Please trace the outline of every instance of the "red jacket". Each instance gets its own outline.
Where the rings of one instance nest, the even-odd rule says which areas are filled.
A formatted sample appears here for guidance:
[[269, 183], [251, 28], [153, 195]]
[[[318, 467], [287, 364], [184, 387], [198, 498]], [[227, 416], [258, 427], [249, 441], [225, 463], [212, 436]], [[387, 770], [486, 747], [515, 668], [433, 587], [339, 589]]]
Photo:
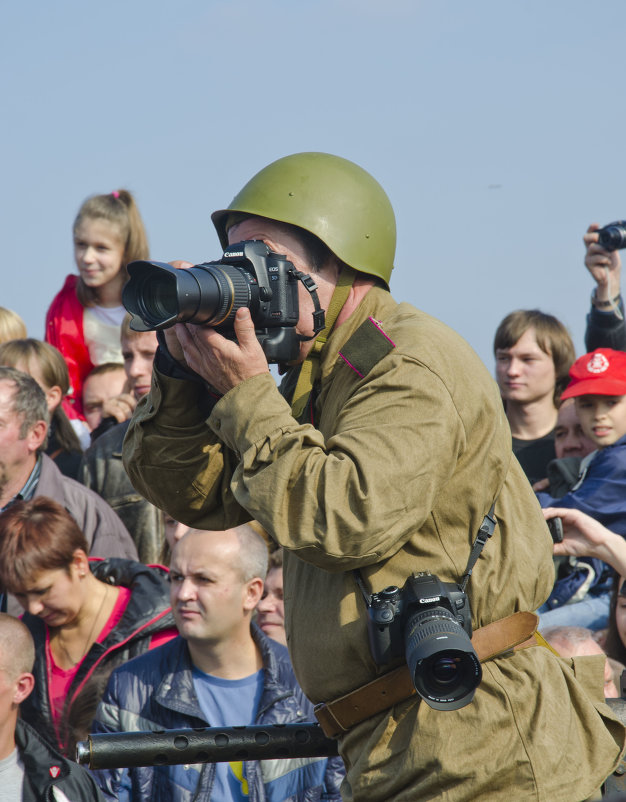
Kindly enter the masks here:
[[63, 407], [68, 417], [84, 419], [82, 400], [83, 382], [93, 367], [84, 338], [83, 323], [84, 308], [76, 296], [77, 275], [68, 275], [63, 287], [51, 303], [46, 316], [45, 339], [59, 350], [65, 359], [69, 370], [70, 390], [63, 402]]

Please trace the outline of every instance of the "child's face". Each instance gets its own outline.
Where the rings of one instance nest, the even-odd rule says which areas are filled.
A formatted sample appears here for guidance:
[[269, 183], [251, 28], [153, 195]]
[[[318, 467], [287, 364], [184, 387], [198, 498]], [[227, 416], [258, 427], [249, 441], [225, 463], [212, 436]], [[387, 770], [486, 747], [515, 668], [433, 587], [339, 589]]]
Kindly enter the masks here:
[[575, 398], [577, 413], [584, 433], [595, 443], [598, 448], [603, 448], [614, 443], [626, 434], [626, 396], [584, 395]]
[[87, 286], [94, 289], [100, 288], [112, 281], [121, 281], [120, 291], [126, 278], [120, 272], [124, 255], [124, 246], [119, 227], [105, 220], [97, 218], [84, 218], [77, 227], [74, 234], [74, 250], [76, 264], [81, 277]]

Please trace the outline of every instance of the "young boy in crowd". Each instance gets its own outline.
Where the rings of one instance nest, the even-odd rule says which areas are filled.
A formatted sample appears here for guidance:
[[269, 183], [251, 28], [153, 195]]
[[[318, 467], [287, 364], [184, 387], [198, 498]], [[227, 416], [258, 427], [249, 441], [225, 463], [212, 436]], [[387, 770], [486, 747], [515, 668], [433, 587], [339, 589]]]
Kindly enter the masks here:
[[[584, 433], [597, 447], [582, 460], [578, 481], [568, 493], [558, 500], [545, 493], [537, 493], [542, 508], [553, 506], [580, 509], [616, 533], [626, 536], [626, 353], [603, 348], [581, 356], [570, 368], [570, 382], [560, 399], [574, 398], [578, 417]], [[541, 626], [575, 625], [598, 629], [605, 625], [610, 594], [611, 572], [601, 561], [586, 559], [575, 561], [574, 570], [557, 580], [552, 594], [542, 609]]]

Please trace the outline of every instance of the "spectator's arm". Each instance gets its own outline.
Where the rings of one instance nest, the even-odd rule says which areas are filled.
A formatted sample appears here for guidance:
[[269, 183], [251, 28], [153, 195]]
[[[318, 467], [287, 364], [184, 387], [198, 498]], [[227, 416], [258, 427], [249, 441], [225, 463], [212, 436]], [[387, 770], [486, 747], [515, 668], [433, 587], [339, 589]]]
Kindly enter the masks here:
[[587, 326], [585, 336], [585, 344], [588, 352], [600, 347], [605, 347], [626, 351], [626, 325], [624, 319], [624, 305], [620, 294], [621, 262], [619, 251], [608, 252], [598, 244], [598, 223], [590, 225], [583, 239], [586, 248], [585, 265], [596, 283], [592, 298], [592, 306], [587, 318]]
[[558, 517], [562, 518], [563, 528], [563, 541], [554, 545], [554, 555], [597, 558], [610, 565], [621, 575], [626, 575], [626, 542], [623, 537], [612, 532], [596, 520], [577, 509], [557, 508], [546, 508], [543, 513], [547, 520]]

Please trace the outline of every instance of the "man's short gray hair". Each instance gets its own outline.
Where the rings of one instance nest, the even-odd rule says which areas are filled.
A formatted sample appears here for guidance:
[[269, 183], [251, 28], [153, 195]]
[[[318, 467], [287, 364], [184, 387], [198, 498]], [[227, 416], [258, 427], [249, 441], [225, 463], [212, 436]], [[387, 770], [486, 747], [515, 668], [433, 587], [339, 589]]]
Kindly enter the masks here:
[[[15, 390], [13, 398], [13, 409], [22, 419], [20, 429], [20, 439], [25, 438], [30, 430], [38, 421], [42, 420], [49, 426], [50, 415], [44, 391], [35, 380], [29, 375], [12, 367], [0, 366], [0, 381], [5, 381], [13, 383]], [[42, 451], [45, 447], [45, 442], [42, 446]]]
[[241, 572], [243, 581], [246, 582], [256, 577], [265, 580], [268, 568], [268, 560], [269, 556], [267, 544], [261, 536], [251, 525], [247, 523], [234, 528], [240, 547], [240, 559], [239, 568]]
[[35, 662], [35, 649], [33, 639], [29, 630], [22, 621], [5, 613], [0, 613], [0, 669], [9, 681], [13, 682], [23, 673], [31, 673]]

